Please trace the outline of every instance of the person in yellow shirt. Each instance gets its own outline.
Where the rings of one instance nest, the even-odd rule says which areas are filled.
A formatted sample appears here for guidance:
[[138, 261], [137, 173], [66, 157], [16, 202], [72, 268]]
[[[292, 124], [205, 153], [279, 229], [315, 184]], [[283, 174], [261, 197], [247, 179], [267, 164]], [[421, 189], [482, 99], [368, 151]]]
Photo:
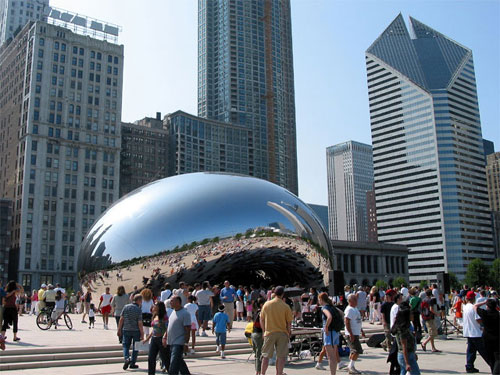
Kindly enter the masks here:
[[274, 291], [275, 297], [271, 300], [265, 303], [261, 311], [260, 319], [262, 328], [264, 332], [264, 343], [262, 349], [262, 375], [265, 375], [269, 364], [269, 360], [274, 354], [276, 349], [276, 371], [277, 375], [282, 375], [285, 362], [288, 352], [288, 348], [289, 338], [291, 334], [291, 323], [293, 319], [293, 315], [289, 306], [283, 301], [284, 293], [284, 288], [281, 286], [277, 286]]
[[43, 296], [47, 288], [46, 284], [42, 284], [41, 287], [38, 292], [38, 306], [37, 308], [39, 313], [43, 308], [45, 308], [46, 307], [44, 299], [43, 301]]

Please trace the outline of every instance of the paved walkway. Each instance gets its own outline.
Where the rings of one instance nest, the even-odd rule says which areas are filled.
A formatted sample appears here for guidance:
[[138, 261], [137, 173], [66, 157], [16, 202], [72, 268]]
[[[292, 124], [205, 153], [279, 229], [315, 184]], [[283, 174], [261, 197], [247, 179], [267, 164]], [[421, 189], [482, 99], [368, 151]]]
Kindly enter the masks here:
[[[65, 328], [59, 330], [41, 331], [36, 327], [33, 317], [26, 316], [20, 317], [20, 328], [19, 335], [23, 340], [18, 343], [12, 343], [9, 339], [5, 355], [9, 348], [32, 347], [89, 346], [113, 344], [117, 343], [114, 329], [106, 331], [102, 329], [102, 321], [98, 317], [95, 329], [89, 329], [72, 314], [75, 326], [75, 330], [69, 331]], [[464, 374], [466, 343], [465, 339], [450, 334], [448, 340], [437, 340], [436, 346], [444, 352], [436, 354], [418, 349], [419, 365], [423, 374]], [[254, 374], [253, 360], [247, 361], [248, 355], [240, 355], [224, 359], [214, 358], [186, 359], [186, 361], [193, 375], [215, 375]], [[47, 369], [37, 369], [10, 371], [1, 372], [2, 374], [57, 375], [67, 374], [90, 375], [121, 374], [125, 373], [119, 364], [102, 365], [70, 367], [58, 367]], [[386, 361], [387, 354], [381, 348], [369, 348], [363, 344], [365, 351], [356, 367], [365, 374], [388, 374], [388, 368]], [[285, 370], [288, 375], [328, 374], [328, 372], [315, 370], [311, 359], [291, 362], [287, 364]], [[229, 337], [242, 337], [245, 323], [236, 322], [234, 330], [230, 333]], [[489, 368], [479, 355], [475, 366], [484, 374], [489, 374]], [[139, 369], [126, 371], [130, 373], [147, 374], [147, 362], [139, 362]], [[276, 374], [273, 366], [269, 368], [268, 375]], [[13, 337], [10, 330], [7, 337]], [[338, 374], [348, 374], [344, 370]], [[115, 322], [110, 322], [112, 328]], [[328, 366], [326, 360], [323, 365]]]

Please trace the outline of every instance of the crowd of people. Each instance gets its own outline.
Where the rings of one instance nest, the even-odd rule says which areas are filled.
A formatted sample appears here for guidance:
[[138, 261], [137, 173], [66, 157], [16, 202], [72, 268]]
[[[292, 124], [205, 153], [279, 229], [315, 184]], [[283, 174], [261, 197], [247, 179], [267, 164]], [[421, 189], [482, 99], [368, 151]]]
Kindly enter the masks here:
[[[158, 293], [144, 287], [135, 286], [128, 292], [120, 285], [113, 295], [108, 286], [100, 296], [90, 287], [84, 292], [66, 294], [66, 290], [59, 285], [42, 284], [40, 289], [32, 291], [29, 308], [21, 298], [26, 294], [20, 285], [12, 281], [4, 288], [0, 286], [0, 318], [2, 325], [0, 340], [1, 348], [5, 346], [6, 331], [13, 326], [13, 341], [18, 341], [18, 314], [25, 313], [36, 315], [45, 308], [52, 309], [54, 321], [64, 310], [81, 315], [83, 324], [89, 320], [89, 330], [95, 327], [96, 314], [100, 313], [104, 330], [110, 329], [109, 316], [115, 318], [118, 341], [124, 346], [124, 369], [137, 368], [138, 343], [149, 344], [148, 374], [155, 374], [158, 355], [161, 360], [161, 369], [172, 374], [190, 374], [183, 356], [195, 353], [197, 336], [207, 337], [210, 332], [215, 336], [217, 353], [224, 359], [227, 334], [232, 329], [234, 320], [250, 323], [251, 339], [255, 355], [255, 375], [265, 375], [271, 361], [275, 362], [277, 374], [281, 375], [288, 355], [292, 326], [301, 322], [306, 315], [315, 312], [322, 320], [322, 351], [318, 358], [316, 369], [326, 369], [321, 362], [327, 356], [331, 375], [344, 368], [351, 374], [360, 374], [355, 364], [362, 358], [363, 350], [360, 339], [364, 336], [363, 323], [383, 326], [384, 338], [380, 345], [388, 352], [389, 374], [420, 374], [416, 350], [440, 353], [434, 338], [445, 331], [462, 333], [467, 340], [466, 361], [465, 369], [468, 374], [478, 372], [474, 365], [478, 352], [493, 372], [498, 371], [499, 316], [497, 292], [491, 288], [470, 289], [466, 284], [461, 290], [443, 294], [435, 284], [422, 288], [392, 287], [384, 290], [376, 287], [345, 286], [343, 296], [329, 296], [324, 289], [320, 294], [316, 287], [304, 292], [298, 284], [293, 286], [294, 293], [285, 293], [285, 288], [280, 286], [265, 288], [261, 285], [234, 286], [227, 280], [223, 286], [212, 285], [207, 281], [190, 285], [181, 281], [176, 289], [166, 282]], [[346, 363], [340, 360], [339, 349], [344, 341], [348, 345], [349, 359]], [[96, 278], [113, 276], [95, 274]]]

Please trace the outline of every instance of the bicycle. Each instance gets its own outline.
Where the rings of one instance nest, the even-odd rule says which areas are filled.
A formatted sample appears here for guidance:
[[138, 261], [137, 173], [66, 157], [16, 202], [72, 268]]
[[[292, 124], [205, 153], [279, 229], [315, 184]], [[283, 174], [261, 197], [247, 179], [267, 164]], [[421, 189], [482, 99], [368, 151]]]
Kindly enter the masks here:
[[64, 311], [58, 316], [56, 320], [52, 320], [52, 316], [53, 308], [46, 308], [48, 307], [42, 309], [37, 317], [36, 322], [38, 327], [42, 330], [46, 330], [50, 329], [53, 324], [57, 330], [57, 321], [62, 318], [63, 318], [66, 325], [69, 330], [73, 329], [73, 325], [70, 317], [67, 311], [67, 307], [65, 307]]

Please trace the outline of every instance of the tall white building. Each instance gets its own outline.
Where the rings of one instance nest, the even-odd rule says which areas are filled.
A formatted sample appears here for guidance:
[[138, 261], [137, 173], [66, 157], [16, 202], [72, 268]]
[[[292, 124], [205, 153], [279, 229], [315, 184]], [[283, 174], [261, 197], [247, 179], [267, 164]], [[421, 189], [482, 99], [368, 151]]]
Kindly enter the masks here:
[[7, 40], [13, 37], [15, 32], [20, 30], [30, 21], [45, 20], [49, 9], [49, 0], [0, 0], [0, 46]]
[[[65, 12], [72, 17], [68, 23], [75, 31], [42, 21], [27, 24], [8, 46], [4, 45], [0, 52], [0, 196], [14, 200], [11, 252], [15, 252], [19, 264], [9, 264], [18, 271], [18, 280], [28, 290], [45, 282], [60, 282], [66, 286], [76, 285], [76, 262], [82, 238], [98, 216], [118, 198], [119, 178], [121, 107], [122, 100], [123, 46], [102, 39], [116, 39], [118, 28]], [[58, 23], [62, 13], [58, 12], [48, 22]], [[107, 26], [113, 35], [104, 32]]]
[[437, 272], [452, 271], [462, 278], [470, 260], [479, 257], [489, 263], [493, 257], [492, 233], [485, 173], [482, 137], [472, 51], [411, 17], [409, 32], [400, 13], [366, 52], [366, 61], [372, 137], [378, 237], [379, 241], [404, 244], [410, 249], [409, 258], [410, 281], [415, 284], [422, 280], [435, 280]]
[[368, 241], [368, 225], [366, 193], [373, 189], [373, 173], [372, 146], [353, 141], [350, 141], [329, 147], [326, 149], [327, 161], [329, 235], [332, 240]]

